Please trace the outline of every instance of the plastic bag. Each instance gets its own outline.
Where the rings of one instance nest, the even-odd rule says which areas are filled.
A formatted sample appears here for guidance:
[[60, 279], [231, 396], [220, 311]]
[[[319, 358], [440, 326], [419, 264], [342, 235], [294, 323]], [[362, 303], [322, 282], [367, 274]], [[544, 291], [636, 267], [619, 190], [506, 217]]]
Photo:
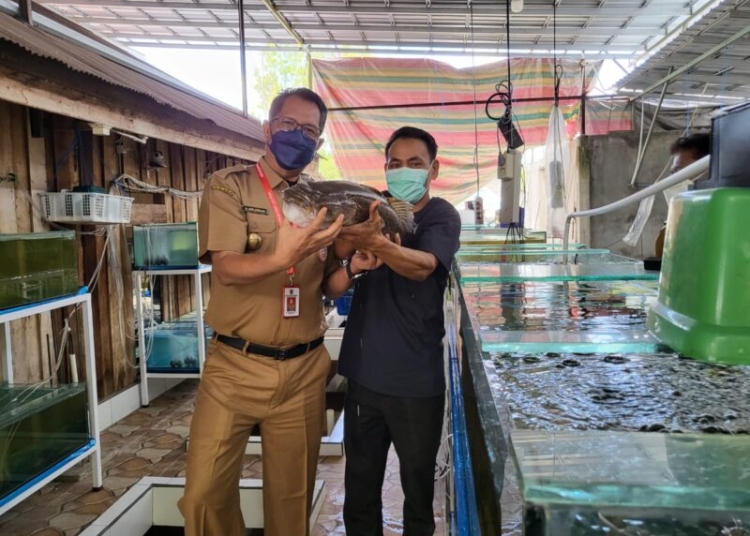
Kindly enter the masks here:
[[549, 214], [548, 221], [548, 234], [554, 238], [562, 238], [565, 221], [567, 215], [565, 194], [566, 176], [570, 167], [570, 157], [569, 142], [565, 130], [565, 124], [563, 114], [559, 107], [553, 107], [550, 115], [545, 160], [547, 173]]
[[689, 185], [692, 184], [691, 181], [686, 181], [678, 184], [667, 189], [663, 191], [664, 196], [668, 206], [669, 206], [673, 197], [677, 195], [688, 191]]
[[640, 203], [635, 220], [633, 222], [627, 234], [623, 239], [623, 242], [632, 247], [637, 244], [650, 217], [653, 208], [654, 196], [650, 196], [650, 197], [643, 199]]

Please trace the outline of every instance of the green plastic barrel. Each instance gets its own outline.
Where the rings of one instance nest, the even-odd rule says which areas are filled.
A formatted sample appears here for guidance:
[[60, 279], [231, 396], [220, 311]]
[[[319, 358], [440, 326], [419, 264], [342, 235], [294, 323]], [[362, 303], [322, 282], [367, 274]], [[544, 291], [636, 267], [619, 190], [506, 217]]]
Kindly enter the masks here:
[[750, 364], [750, 188], [721, 188], [717, 189], [687, 192], [674, 197], [670, 207], [662, 266], [659, 297], [649, 313], [648, 326], [659, 339], [682, 355], [699, 360], [729, 364]]

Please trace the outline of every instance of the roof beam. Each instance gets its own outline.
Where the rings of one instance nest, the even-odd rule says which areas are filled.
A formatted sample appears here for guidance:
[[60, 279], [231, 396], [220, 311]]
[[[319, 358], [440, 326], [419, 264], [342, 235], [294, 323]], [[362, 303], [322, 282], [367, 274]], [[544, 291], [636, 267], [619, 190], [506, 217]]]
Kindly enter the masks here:
[[[222, 129], [225, 135], [219, 135], [216, 128], [211, 128], [214, 132], [207, 132], [205, 128], [199, 129], [193, 126], [187, 127], [185, 123], [178, 124], [178, 120], [164, 121], [163, 117], [158, 119], [141, 110], [129, 109], [112, 102], [105, 102], [94, 93], [83, 97], [80, 92], [61, 86], [53, 81], [32, 76], [24, 76], [22, 81], [18, 72], [4, 66], [0, 66], [0, 74], [4, 80], [0, 88], [0, 99], [22, 105], [90, 122], [104, 124], [111, 127], [178, 144], [257, 161], [262, 151], [251, 137]], [[206, 120], [195, 119], [196, 123]]]
[[[431, 27], [426, 26], [397, 24], [393, 25], [361, 24], [355, 26], [339, 24], [324, 24], [296, 23], [291, 26], [296, 31], [355, 31], [394, 33], [401, 32], [416, 34], [439, 34], [443, 33], [460, 34], [467, 34], [467, 28], [463, 25], [435, 25]], [[174, 28], [180, 27], [191, 28], [224, 28], [233, 29], [237, 28], [237, 24], [232, 22], [172, 20], [173, 21], [146, 19], [89, 17], [69, 17], [74, 21], [89, 25], [107, 25], [111, 27], [126, 26]], [[630, 37], [651, 36], [653, 29], [646, 29], [636, 32], [631, 30], [614, 34], [610, 31], [604, 31], [578, 28], [574, 29], [563, 29], [557, 28], [558, 38], [573, 37], [598, 37], [604, 39], [614, 37]], [[546, 31], [532, 27], [520, 28], [514, 27], [513, 32], [517, 35], [538, 35], [552, 37], [552, 28]], [[498, 35], [498, 28], [494, 26], [474, 26], [473, 34]], [[245, 24], [245, 29], [268, 30], [278, 29], [276, 24], [257, 23]]]
[[[207, 41], [195, 44], [178, 43], [178, 44], [154, 42], [141, 43], [137, 42], [124, 42], [122, 43], [134, 48], [148, 48], [213, 51], [222, 50], [238, 50], [238, 44], [214, 44]], [[369, 47], [382, 47], [386, 45], [374, 45], [368, 42], [360, 43], [355, 46], [350, 44], [345, 48], [331, 48], [328, 41], [328, 47], [308, 42], [307, 45], [312, 51], [329, 52], [333, 50], [346, 51], [358, 51], [373, 50]], [[276, 45], [265, 44], [259, 45], [248, 45], [247, 49], [253, 51], [265, 51], [274, 52], [285, 51], [306, 53], [307, 49], [296, 46], [292, 43], [284, 44]], [[416, 53], [437, 52], [444, 52], [445, 48], [433, 43], [432, 45], [420, 46], [418, 52], [402, 45], [399, 49], [388, 50], [388, 54], [412, 56]], [[590, 59], [621, 59], [624, 55], [601, 52], [596, 55], [587, 56]], [[512, 54], [514, 58], [540, 58], [547, 57], [542, 53], [518, 52]], [[450, 50], [460, 50], [466, 53], [471, 53], [470, 49], [451, 45]], [[504, 54], [504, 49], [498, 49], [494, 51], [499, 54]], [[388, 47], [395, 47], [393, 43], [388, 43]], [[574, 59], [580, 59], [580, 55], [574, 55]], [[566, 57], [561, 55], [558, 50], [558, 57]]]
[[703, 74], [699, 75], [691, 74], [685, 74], [681, 77], [673, 80], [672, 85], [690, 85], [703, 83], [707, 83], [717, 87], [716, 90], [723, 86], [726, 87], [738, 83], [750, 86], [750, 75], [746, 74], [736, 74], [728, 73], [723, 75], [715, 75]]
[[[362, 13], [427, 14], [470, 15], [470, 10], [466, 4], [446, 5], [433, 4], [429, 7], [420, 3], [407, 3], [403, 4], [391, 3], [389, 7], [381, 6], [323, 5], [325, 6], [277, 4], [276, 8], [283, 13]], [[236, 11], [236, 5], [231, 3], [173, 2], [163, 2], [144, 0], [37, 0], [39, 4], [59, 6], [82, 6], [123, 7], [174, 10], [172, 9], [186, 10]], [[559, 6], [557, 14], [558, 20], [562, 17], [590, 17], [592, 12], [591, 7], [581, 7], [564, 3]], [[633, 16], [634, 7], [615, 7], [613, 3], [596, 10], [596, 17], [617, 17], [621, 18]], [[650, 14], [661, 14], [663, 10], [669, 9], [670, 13], [676, 15], [691, 15], [683, 0], [664, 0], [658, 3], [659, 9]], [[503, 5], [499, 3], [495, 5], [473, 4], [474, 15], [492, 14], [504, 16]], [[547, 5], [532, 5], [524, 6], [523, 16], [535, 15], [540, 16], [550, 16], [551, 7]], [[245, 6], [245, 12], [263, 12], [267, 9], [261, 4], [250, 4]], [[650, 13], [638, 13], [639, 17]]]
[[[723, 58], [716, 60], [706, 60], [694, 66], [690, 72], [705, 71], [712, 73], [731, 67], [739, 70], [743, 72], [750, 72], [750, 61], [739, 58], [732, 59]], [[696, 56], [681, 56], [672, 58], [675, 64], [678, 65], [692, 61]], [[650, 70], [648, 74], [643, 76], [645, 78], [651, 75], [655, 75], [662, 76], [666, 74], [667, 69], [663, 67]]]
[[[666, 94], [665, 99], [668, 100], [696, 103], [707, 103], [726, 104], [739, 103], [747, 97], [743, 94], [710, 94], [688, 93], [672, 92]], [[628, 97], [632, 98], [634, 91], [627, 88], [622, 88], [618, 94], [619, 97]], [[659, 95], [653, 95], [649, 98], [657, 99]]]
[[[263, 4], [272, 15], [287, 32], [300, 46], [305, 44], [304, 40], [290, 25], [286, 18], [282, 15], [274, 4], [272, 0], [260, 0]], [[244, 11], [243, 13], [243, 19], [244, 17]]]
[[[680, 67], [661, 80], [651, 85], [642, 92], [641, 96], [645, 95], [653, 91], [653, 90], [679, 76], [686, 71], [706, 59], [714, 55], [725, 47], [749, 34], [750, 34], [750, 25], [736, 33], [721, 43], [713, 47], [704, 53], [685, 64]], [[635, 97], [635, 99], [640, 97]]]
[[[700, 9], [693, 13], [688, 13], [689, 17], [679, 25], [665, 35], [649, 49], [653, 51], [657, 51], [666, 46], [677, 36], [707, 15], [714, 7], [714, 2], [708, 1]], [[680, 15], [684, 13], [671, 13], [671, 15]], [[639, 60], [643, 58], [638, 58]]]
[[[385, 49], [411, 49], [412, 53], [439, 49], [443, 51], [470, 52], [471, 50], [492, 52], [505, 56], [505, 49], [496, 42], [488, 43], [476, 43], [471, 46], [464, 44], [463, 39], [452, 42], [433, 42], [431, 46], [427, 41], [402, 41], [397, 44], [392, 41], [368, 41], [340, 40], [333, 43], [328, 39], [306, 39], [305, 45], [334, 50], [333, 46], [350, 47], [360, 49], [374, 47]], [[117, 39], [130, 39], [129, 46], [141, 46], [141, 42], [154, 41], [160, 42], [163, 47], [177, 45], [179, 41], [183, 41], [185, 45], [196, 44], [205, 44], [228, 45], [238, 49], [238, 40], [231, 38], [205, 37], [201, 36], [189, 37], [176, 37], [172, 35], [150, 35], [119, 33], [114, 33], [107, 36]], [[611, 47], [607, 50], [600, 47], [591, 47], [590, 51], [580, 45], [575, 47], [558, 47], [558, 56], [573, 57], [579, 59], [584, 56], [588, 58], [598, 58], [604, 55], [615, 56], [618, 51], [621, 58], [633, 53], [633, 49], [622, 47]], [[271, 41], [262, 41], [248, 37], [247, 42], [247, 50], [253, 50], [256, 46], [283, 45], [300, 46], [292, 39], [275, 39]], [[552, 55], [551, 47], [536, 47], [519, 45], [517, 49], [511, 49], [512, 56], [518, 56], [532, 50], [538, 51], [533, 57], [545, 57], [544, 53]]]

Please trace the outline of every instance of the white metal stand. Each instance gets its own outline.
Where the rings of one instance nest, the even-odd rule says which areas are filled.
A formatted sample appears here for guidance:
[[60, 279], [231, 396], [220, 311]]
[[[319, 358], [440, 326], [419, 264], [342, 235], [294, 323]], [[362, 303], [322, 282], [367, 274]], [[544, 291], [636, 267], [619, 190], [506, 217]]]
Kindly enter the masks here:
[[91, 294], [88, 293], [49, 301], [42, 304], [19, 308], [5, 313], [0, 312], [0, 323], [2, 327], [3, 372], [5, 380], [13, 385], [13, 358], [10, 331], [10, 322], [69, 306], [80, 305], [82, 314], [86, 368], [86, 377], [90, 434], [93, 443], [73, 457], [68, 459], [61, 465], [33, 481], [33, 485], [27, 487], [10, 501], [0, 506], [0, 515], [13, 507], [86, 458], [91, 456], [93, 488], [97, 489], [102, 487], [103, 480], [102, 473], [98, 411], [98, 404], [93, 327], [93, 318], [91, 304]]
[[[140, 386], [141, 398], [141, 404], [144, 408], [149, 405], [148, 378], [173, 378], [177, 379], [200, 378], [203, 368], [206, 356], [205, 338], [203, 312], [203, 298], [202, 275], [211, 272], [212, 268], [210, 265], [201, 265], [195, 268], [174, 269], [133, 270], [133, 274], [136, 293], [136, 316], [140, 354], [140, 366], [141, 382]], [[143, 302], [141, 292], [142, 281], [144, 276], [172, 276], [175, 275], [188, 275], [194, 277], [194, 289], [196, 298], [196, 324], [198, 335], [198, 373], [149, 373], [147, 369], [146, 340], [143, 312]]]

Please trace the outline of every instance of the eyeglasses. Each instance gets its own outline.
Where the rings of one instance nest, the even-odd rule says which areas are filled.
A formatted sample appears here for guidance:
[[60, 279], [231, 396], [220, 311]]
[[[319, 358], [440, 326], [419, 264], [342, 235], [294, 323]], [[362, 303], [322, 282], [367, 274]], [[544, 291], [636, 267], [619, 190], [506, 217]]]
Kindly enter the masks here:
[[277, 124], [279, 129], [286, 132], [291, 132], [295, 130], [300, 129], [305, 136], [312, 140], [317, 141], [320, 137], [322, 133], [320, 129], [311, 125], [300, 125], [298, 122], [291, 118], [282, 116], [273, 119], [272, 122]]

